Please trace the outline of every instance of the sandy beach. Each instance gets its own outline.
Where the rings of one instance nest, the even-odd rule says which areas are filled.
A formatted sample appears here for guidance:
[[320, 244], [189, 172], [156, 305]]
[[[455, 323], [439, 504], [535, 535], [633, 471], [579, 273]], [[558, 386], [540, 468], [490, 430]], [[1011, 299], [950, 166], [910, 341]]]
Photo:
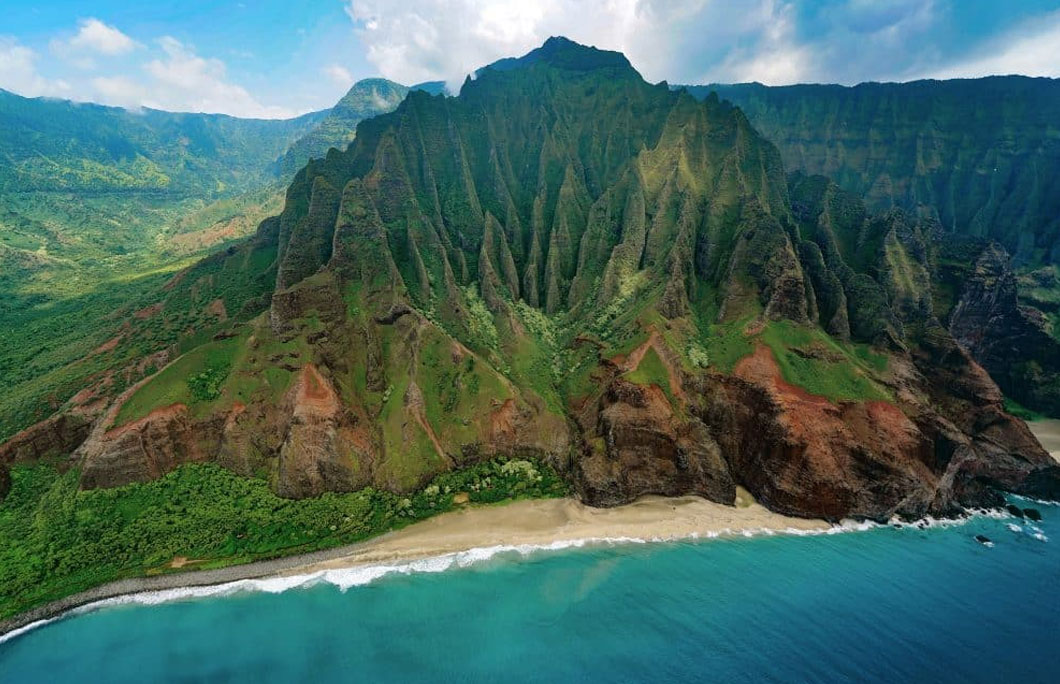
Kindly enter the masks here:
[[473, 549], [503, 546], [538, 546], [583, 540], [649, 540], [656, 541], [734, 535], [772, 530], [803, 531], [828, 529], [829, 525], [823, 521], [793, 518], [773, 513], [744, 497], [735, 508], [690, 496], [677, 498], [646, 497], [626, 506], [606, 509], [588, 507], [572, 499], [536, 500], [521, 501], [499, 507], [469, 508], [440, 515], [378, 539], [337, 558], [306, 564], [283, 573], [293, 575], [366, 565], [395, 564]]
[[1060, 419], [1044, 419], [1042, 420], [1032, 421], [1027, 423], [1028, 427], [1041, 443], [1044, 448], [1058, 461], [1060, 461]]
[[740, 492], [735, 506], [725, 506], [692, 496], [676, 498], [646, 497], [626, 506], [606, 509], [590, 508], [573, 499], [530, 500], [489, 507], [472, 507], [450, 512], [359, 544], [311, 553], [211, 570], [193, 571], [115, 581], [53, 602], [0, 622], [0, 636], [80, 607], [121, 596], [194, 587], [206, 587], [241, 581], [301, 576], [336, 570], [375, 566], [390, 566], [472, 550], [496, 547], [542, 547], [569, 542], [601, 543], [644, 540], [655, 541], [740, 535], [767, 532], [825, 531], [831, 526], [824, 521], [793, 518], [773, 513], [750, 499], [746, 492]]

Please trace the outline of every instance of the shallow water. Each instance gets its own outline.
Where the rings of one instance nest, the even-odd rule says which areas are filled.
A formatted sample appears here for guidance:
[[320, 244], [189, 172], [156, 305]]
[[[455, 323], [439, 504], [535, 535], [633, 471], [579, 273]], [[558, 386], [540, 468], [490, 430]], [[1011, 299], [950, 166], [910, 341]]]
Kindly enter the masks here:
[[[982, 518], [957, 526], [798, 537], [764, 537], [679, 543], [633, 544], [520, 554], [500, 553], [462, 568], [457, 561], [419, 567], [430, 572], [346, 575], [347, 591], [324, 581], [275, 593], [249, 592], [144, 605], [111, 606], [54, 622], [0, 644], [0, 681], [218, 681], [245, 682], [315, 680], [415, 681], [460, 680], [728, 681], [987, 682], [1060, 682], [1060, 550], [1047, 536], [1060, 519], [1060, 508], [1041, 506], [1046, 518], [1036, 530], [1027, 522]], [[992, 549], [975, 542], [976, 533], [994, 540]]]

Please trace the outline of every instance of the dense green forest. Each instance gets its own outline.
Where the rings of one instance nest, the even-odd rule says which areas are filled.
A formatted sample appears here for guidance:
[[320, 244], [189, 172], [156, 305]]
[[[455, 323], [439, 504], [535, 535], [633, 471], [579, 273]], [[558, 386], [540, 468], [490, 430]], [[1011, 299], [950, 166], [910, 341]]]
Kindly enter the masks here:
[[[107, 490], [79, 491], [77, 470], [60, 474], [50, 465], [14, 468], [12, 492], [0, 504], [0, 620], [44, 602], [120, 578], [226, 566], [353, 543], [463, 505], [453, 500], [460, 493], [469, 505], [490, 504], [525, 498], [565, 496], [568, 487], [550, 467], [525, 460], [493, 460], [440, 476], [416, 493], [404, 497], [371, 488], [352, 493], [329, 493], [317, 498], [294, 500], [277, 497], [262, 480], [240, 477], [215, 465], [186, 465], [156, 481]], [[178, 556], [189, 560], [186, 564], [172, 563]]]

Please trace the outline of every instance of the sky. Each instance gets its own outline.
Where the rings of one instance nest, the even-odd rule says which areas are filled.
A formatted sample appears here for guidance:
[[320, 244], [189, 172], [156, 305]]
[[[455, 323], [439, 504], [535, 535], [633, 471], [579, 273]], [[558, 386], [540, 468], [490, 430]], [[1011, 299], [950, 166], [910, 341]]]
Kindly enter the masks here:
[[694, 83], [758, 81], [772, 85], [806, 82], [855, 84], [859, 82], [968, 77], [1013, 73], [1060, 78], [1060, 0], [307, 0], [132, 2], [128, 0], [0, 0], [0, 87], [22, 95], [54, 97], [128, 107], [225, 113], [243, 117], [282, 118], [332, 106], [358, 79], [380, 75], [407, 84], [443, 79], [455, 90], [470, 71], [502, 57], [522, 55], [553, 34], [625, 53], [643, 76], [651, 82]]

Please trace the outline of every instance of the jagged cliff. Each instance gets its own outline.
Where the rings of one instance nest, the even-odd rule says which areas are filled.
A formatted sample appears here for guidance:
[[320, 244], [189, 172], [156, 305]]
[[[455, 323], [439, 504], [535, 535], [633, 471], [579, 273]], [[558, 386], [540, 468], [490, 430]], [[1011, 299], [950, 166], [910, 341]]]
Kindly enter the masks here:
[[292, 144], [277, 161], [277, 168], [284, 177], [289, 179], [312, 158], [322, 158], [330, 148], [344, 149], [353, 139], [357, 124], [362, 120], [391, 111], [401, 102], [409, 91], [409, 87], [383, 78], [370, 78], [357, 81], [318, 124]]
[[1001, 76], [984, 78], [900, 83], [865, 83], [852, 87], [833, 85], [801, 85], [777, 87], [752, 84], [689, 86], [689, 91], [701, 98], [713, 91], [741, 107], [758, 130], [778, 146], [788, 170], [828, 176], [845, 189], [865, 198], [870, 209], [900, 208], [933, 216], [947, 232], [991, 238], [1002, 244], [1020, 263], [1059, 262], [1060, 254], [1060, 79]]
[[[609, 506], [646, 494], [695, 493], [730, 504], [739, 484], [776, 511], [833, 518], [951, 513], [963, 505], [996, 504], [996, 488], [1057, 497], [1058, 469], [1021, 422], [1004, 413], [998, 388], [938, 321], [933, 308], [933, 222], [896, 211], [877, 216], [822, 177], [786, 177], [780, 154], [734, 106], [713, 96], [703, 101], [643, 81], [623, 56], [552, 38], [532, 54], [484, 68], [453, 98], [413, 91], [394, 112], [362, 122], [349, 149], [309, 163], [293, 180], [282, 214], [263, 223], [254, 239], [177, 278], [155, 315], [166, 320], [190, 299], [235, 316], [212, 323], [213, 336], [94, 410], [92, 431], [72, 455], [86, 488], [149, 479], [185, 461], [214, 460], [242, 474], [268, 477], [277, 491], [292, 498], [373, 486], [408, 492], [439, 472], [497, 454], [535, 454], [564, 470], [586, 502]], [[32, 429], [11, 444], [36, 442]]]
[[[937, 242], [953, 241], [946, 249], [955, 255], [959, 273], [944, 273], [939, 285], [963, 297], [964, 304], [953, 310], [952, 332], [1000, 384], [1006, 394], [1036, 410], [1060, 416], [1059, 336], [1049, 333], [1060, 292], [1052, 265], [1060, 262], [1060, 80], [1007, 76], [964, 80], [900, 83], [867, 83], [852, 87], [829, 85], [765, 86], [758, 84], [691, 86], [687, 89], [701, 99], [713, 91], [739, 105], [759, 131], [778, 146], [788, 170], [829, 176], [841, 187], [864, 199], [870, 210], [881, 211], [895, 206], [938, 223]], [[1043, 266], [1044, 281], [1027, 283], [1022, 289], [1046, 294], [1043, 298], [1023, 297], [1018, 308], [1016, 268], [1026, 271]], [[962, 267], [979, 260], [982, 266], [972, 272]], [[949, 310], [938, 313], [947, 325]], [[987, 242], [1000, 244], [1003, 256]], [[1002, 289], [990, 294], [995, 282]]]

